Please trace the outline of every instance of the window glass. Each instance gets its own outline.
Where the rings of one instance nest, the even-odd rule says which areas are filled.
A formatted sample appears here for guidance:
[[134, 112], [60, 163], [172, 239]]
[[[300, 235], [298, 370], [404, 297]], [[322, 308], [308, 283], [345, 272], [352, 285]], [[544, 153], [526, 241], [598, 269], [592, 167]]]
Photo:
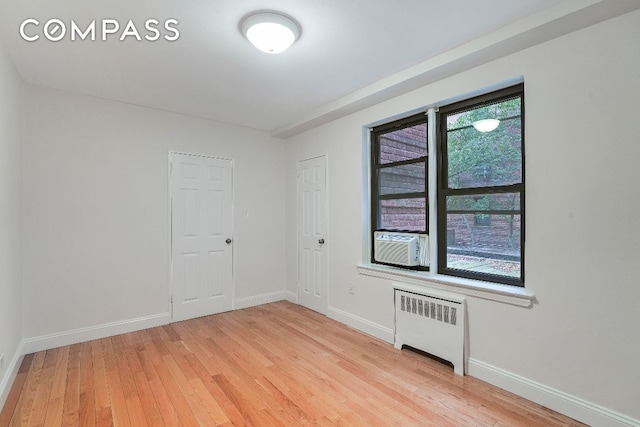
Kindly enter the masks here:
[[480, 194], [457, 196], [448, 196], [446, 201], [447, 211], [466, 211], [478, 213], [491, 210], [520, 212], [520, 193], [512, 193]]
[[[522, 182], [522, 159], [520, 97], [476, 108], [460, 113], [452, 114], [447, 116], [447, 141], [448, 179], [447, 183], [449, 188], [468, 188], [485, 186], [510, 185]], [[473, 123], [488, 118], [499, 120], [498, 125], [493, 131], [481, 132], [474, 128]]]
[[381, 200], [379, 210], [381, 211], [379, 229], [403, 231], [417, 231], [424, 232], [427, 228], [427, 204], [424, 196], [419, 198], [411, 198], [399, 199]]
[[427, 155], [427, 127], [426, 122], [381, 134], [379, 138], [379, 163], [384, 164], [419, 158]]
[[425, 192], [426, 184], [426, 175], [425, 162], [414, 163], [382, 168], [379, 171], [379, 195]]
[[520, 278], [521, 266], [520, 236], [521, 230], [521, 215], [487, 215], [489, 226], [479, 226], [474, 224], [474, 214], [447, 214], [446, 219], [447, 240], [446, 267], [453, 270], [463, 270], [468, 272]]

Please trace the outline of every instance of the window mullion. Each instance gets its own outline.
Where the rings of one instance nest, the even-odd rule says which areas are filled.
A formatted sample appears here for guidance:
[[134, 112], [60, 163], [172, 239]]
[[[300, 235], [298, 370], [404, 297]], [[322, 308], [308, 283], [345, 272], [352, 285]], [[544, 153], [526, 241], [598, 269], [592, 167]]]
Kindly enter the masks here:
[[421, 156], [423, 157], [419, 157], [412, 159], [394, 162], [384, 163], [378, 163], [375, 168], [379, 170], [382, 169], [407, 165], [419, 163], [423, 163], [428, 160], [427, 159], [428, 156]]
[[475, 214], [498, 215], [521, 215], [521, 210], [510, 210], [502, 209], [504, 210], [494, 209], [488, 209], [484, 210], [480, 209], [451, 209], [446, 211], [447, 214]]
[[394, 193], [390, 194], [380, 195], [378, 197], [379, 200], [389, 200], [406, 199], [421, 198], [425, 198], [426, 194], [426, 192], [414, 192], [410, 193]]
[[514, 193], [522, 193], [523, 185], [521, 182], [516, 184], [487, 187], [454, 188], [442, 188], [443, 195], [448, 196], [480, 195], [487, 194]]
[[438, 172], [437, 137], [437, 128], [436, 124], [437, 112], [435, 108], [430, 108], [427, 112], [427, 141], [428, 163], [427, 190], [428, 198], [427, 203], [429, 239], [429, 252], [430, 258], [429, 263], [432, 271], [437, 271], [437, 258], [438, 254], [437, 247], [437, 211], [437, 176]]

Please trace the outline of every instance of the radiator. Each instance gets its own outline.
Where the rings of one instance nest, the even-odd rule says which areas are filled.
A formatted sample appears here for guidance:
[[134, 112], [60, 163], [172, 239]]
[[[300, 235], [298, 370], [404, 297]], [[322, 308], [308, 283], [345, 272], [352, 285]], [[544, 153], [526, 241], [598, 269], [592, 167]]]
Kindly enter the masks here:
[[433, 355], [452, 363], [456, 374], [464, 375], [465, 369], [464, 357], [465, 359], [466, 302], [465, 298], [459, 295], [439, 292], [406, 290], [395, 287], [395, 348], [401, 349], [404, 344]]

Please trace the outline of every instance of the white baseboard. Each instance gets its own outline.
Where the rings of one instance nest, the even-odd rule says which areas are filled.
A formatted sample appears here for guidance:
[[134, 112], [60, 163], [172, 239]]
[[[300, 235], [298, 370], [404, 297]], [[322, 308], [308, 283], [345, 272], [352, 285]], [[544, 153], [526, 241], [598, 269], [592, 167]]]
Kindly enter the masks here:
[[171, 318], [170, 313], [161, 313], [159, 314], [121, 321], [104, 324], [36, 337], [23, 340], [24, 354], [27, 354], [59, 347], [93, 340], [155, 327], [171, 323]]
[[632, 418], [566, 393], [477, 360], [470, 358], [468, 362], [468, 371], [469, 375], [477, 378], [563, 414], [589, 425], [607, 427], [640, 426], [640, 420]]
[[234, 309], [237, 310], [246, 308], [270, 303], [285, 300], [289, 300], [289, 291], [279, 291], [275, 292], [248, 297], [240, 298], [235, 300]]
[[24, 345], [22, 340], [18, 346], [8, 366], [4, 376], [0, 382], [0, 412], [5, 404], [9, 394], [11, 388], [17, 375], [23, 359], [25, 354], [23, 348]]
[[298, 298], [298, 293], [296, 292], [289, 291], [285, 291], [286, 293], [286, 300], [292, 303], [297, 304], [299, 303]]
[[394, 343], [394, 333], [393, 329], [390, 329], [365, 319], [359, 317], [334, 307], [328, 307], [327, 316], [332, 319], [347, 325], [353, 328], [372, 336], [392, 344]]

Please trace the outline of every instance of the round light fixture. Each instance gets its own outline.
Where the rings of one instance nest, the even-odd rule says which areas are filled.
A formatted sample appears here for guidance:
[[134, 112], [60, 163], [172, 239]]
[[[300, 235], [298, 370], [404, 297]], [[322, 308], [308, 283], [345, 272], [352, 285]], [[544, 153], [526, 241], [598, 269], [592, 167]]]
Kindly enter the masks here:
[[479, 120], [472, 123], [473, 127], [478, 131], [483, 133], [490, 132], [496, 129], [500, 123], [500, 120], [496, 119], [482, 119], [484, 120]]
[[257, 48], [264, 52], [273, 54], [282, 52], [291, 46], [296, 40], [300, 33], [300, 28], [293, 20], [281, 14], [273, 12], [260, 12], [246, 16], [241, 23], [241, 29], [246, 38]]

